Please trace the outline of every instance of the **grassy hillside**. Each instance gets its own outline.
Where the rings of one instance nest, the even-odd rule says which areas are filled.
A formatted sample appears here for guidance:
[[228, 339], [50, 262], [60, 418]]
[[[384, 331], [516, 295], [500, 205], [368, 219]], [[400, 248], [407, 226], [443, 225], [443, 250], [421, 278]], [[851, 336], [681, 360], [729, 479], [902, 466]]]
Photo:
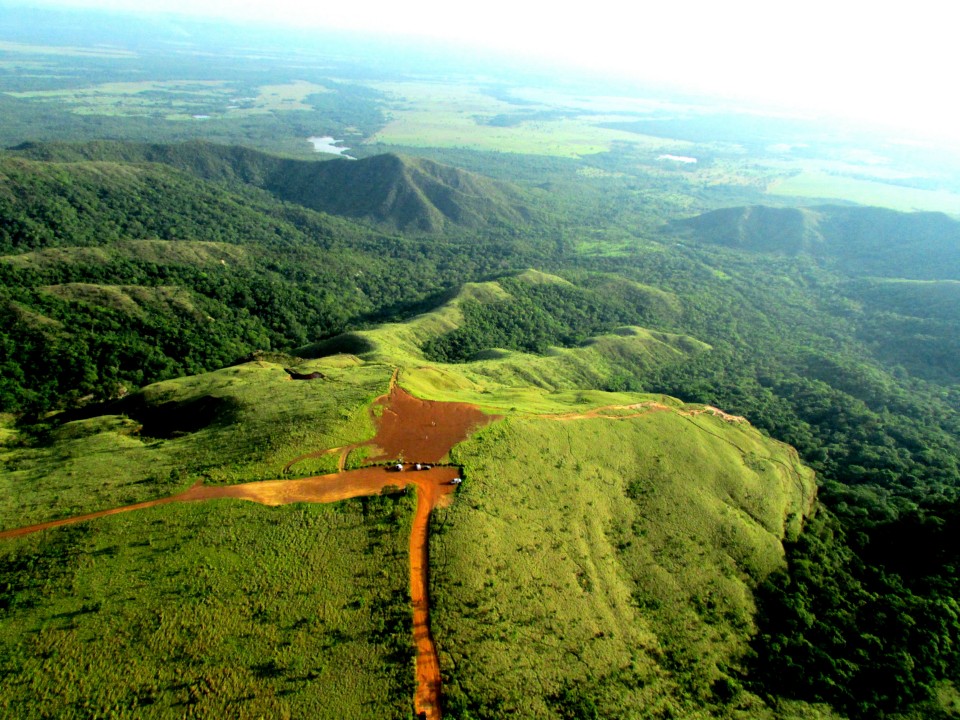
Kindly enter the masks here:
[[[365, 406], [386, 390], [392, 367], [404, 365], [400, 382], [421, 397], [450, 401], [471, 401], [498, 412], [517, 407], [556, 412], [575, 402], [579, 406], [627, 403], [628, 397], [597, 392], [631, 368], [673, 363], [705, 349], [705, 345], [689, 338], [629, 327], [591, 339], [580, 347], [551, 349], [546, 355], [506, 352], [469, 363], [434, 363], [424, 357], [421, 345], [461, 325], [460, 303], [502, 299], [508, 295], [499, 283], [468, 285], [452, 302], [403, 324], [389, 324], [339, 337], [321, 345], [315, 360], [265, 355], [262, 359], [199, 375], [155, 383], [108, 402], [61, 413], [10, 436], [4, 462], [5, 503], [0, 503], [0, 528], [128, 504], [181, 490], [195, 482], [240, 482], [281, 476], [285, 464], [308, 449], [342, 447], [373, 435]], [[93, 294], [99, 303], [132, 304], [137, 312], [136, 292], [122, 288], [59, 286], [56, 293]], [[334, 457], [296, 466], [298, 473], [336, 469]], [[518, 281], [529, 285], [563, 282], [543, 273], [526, 273]], [[323, 378], [311, 382], [292, 381], [286, 369], [321, 373]]]
[[[180, 491], [196, 482], [224, 483], [281, 477], [285, 464], [311, 449], [343, 446], [363, 440], [373, 434], [366, 406], [388, 387], [390, 369], [375, 365], [357, 367], [355, 363], [338, 359], [293, 366], [305, 373], [320, 371], [326, 378], [309, 382], [291, 381], [282, 364], [259, 361], [200, 375], [153, 384], [114, 403], [52, 418], [46, 426], [32, 428], [30, 433], [10, 432], [2, 450], [0, 525], [3, 529], [134, 503]], [[336, 470], [335, 459], [327, 458], [327, 465], [298, 466], [299, 472]]]
[[[564, 717], [577, 702], [593, 703], [607, 715], [629, 708], [711, 711], [735, 694], [743, 707], [764, 709], [762, 701], [737, 689], [736, 673], [752, 629], [752, 587], [784, 563], [782, 539], [796, 536], [815, 499], [812, 476], [790, 451], [739, 422], [666, 397], [585, 390], [583, 371], [611, 349], [656, 361], [661, 353], [682, 356], [696, 342], [632, 329], [548, 356], [519, 353], [462, 364], [426, 361], [418, 344], [459, 326], [459, 302], [503, 299], [503, 285], [470, 285], [455, 302], [404, 325], [387, 325], [356, 334], [368, 344], [366, 352], [298, 362], [297, 370], [323, 373], [317, 381], [291, 381], [279, 357], [152, 385], [106, 406], [50, 418], [45, 432], [5, 434], [3, 527], [171, 494], [195, 481], [235, 483], [282, 475], [284, 465], [305, 453], [349, 445], [372, 435], [370, 404], [400, 364], [400, 384], [423, 396], [472, 401], [508, 417], [454, 451], [467, 481], [453, 506], [435, 522], [431, 559], [435, 623], [451, 716], [466, 707], [478, 717], [494, 717], [513, 707], [530, 717]], [[166, 712], [185, 705], [195, 712], [289, 716], [335, 711], [346, 717], [403, 717], [412, 675], [405, 588], [406, 572], [397, 544], [409, 521], [410, 503], [404, 498], [271, 510], [224, 501], [155, 508], [24, 537], [2, 547], [5, 628], [0, 644], [8, 685], [0, 701], [17, 713], [82, 714], [84, 700], [97, 712]], [[541, 638], [542, 652], [510, 664], [528, 636]], [[297, 464], [297, 473], [331, 471], [329, 456]], [[519, 282], [555, 286], [564, 280], [530, 272]], [[77, 695], [56, 697], [53, 688], [73, 682]], [[119, 633], [120, 639], [102, 647], [87, 639]], [[519, 690], [536, 676], [539, 690], [522, 698]], [[481, 677], [493, 668], [498, 681], [494, 690]], [[169, 608], [171, 588], [182, 588], [175, 609]], [[359, 665], [347, 678], [338, 669]]]
[[[367, 360], [403, 362], [418, 367], [418, 377], [425, 372], [439, 379], [434, 388], [417, 384], [415, 390], [435, 399], [468, 399], [488, 406], [490, 388], [502, 386], [525, 390], [624, 390], [639, 383], [644, 374], [703, 352], [709, 347], [695, 338], [616, 324], [624, 316], [640, 317], [645, 307], [651, 320], [668, 321], [676, 299], [661, 291], [622, 281], [634, 306], [627, 310], [605, 300], [610, 295], [575, 285], [559, 277], [536, 271], [530, 271], [495, 282], [468, 284], [453, 299], [437, 309], [403, 322], [351, 333], [296, 350], [306, 358], [347, 351]], [[538, 316], [543, 324], [516, 323], [526, 313], [526, 320]], [[564, 301], [577, 310], [572, 314], [564, 313]], [[455, 348], [450, 353], [436, 348]], [[505, 313], [498, 322], [497, 311]]]
[[413, 499], [403, 496], [328, 506], [310, 505], [269, 509], [248, 503], [221, 501], [190, 505], [166, 506], [3, 542], [0, 551], [0, 673], [4, 677], [0, 708], [7, 717], [194, 717], [410, 718], [413, 687], [413, 651], [410, 634], [406, 546]]
[[[370, 435], [364, 403], [385, 388], [391, 369], [401, 365], [400, 383], [420, 397], [472, 402], [517, 421], [530, 414], [578, 415], [605, 405], [684, 408], [654, 391], [746, 416], [766, 433], [793, 444], [822, 477], [825, 498], [841, 522], [788, 547], [788, 572], [768, 576], [759, 613], [766, 683], [801, 701], [825, 701], [862, 718], [897, 710], [937, 692], [955, 673], [960, 625], [950, 620], [956, 581], [952, 560], [920, 565], [901, 562], [884, 537], [908, 537], [917, 556], [934, 527], [951, 536], [960, 472], [952, 287], [956, 256], [955, 223], [944, 216], [826, 207], [780, 211], [738, 208], [698, 219], [700, 240], [655, 229], [669, 208], [696, 208], [656, 186], [603, 174], [603, 203], [579, 208], [577, 224], [557, 215], [555, 227], [510, 224], [429, 235], [379, 231], [278, 199], [264, 188], [264, 155], [171, 145], [169, 162], [146, 161], [132, 148], [128, 157], [1, 158], [0, 409], [18, 414], [3, 416], [4, 523], [58, 515], [166, 494], [198, 480], [227, 483], [275, 476], [290, 460], [331, 442], [336, 446]], [[688, 683], [677, 670], [668, 694], [677, 712], [719, 706], [702, 688], [740, 678], [715, 659], [745, 642], [692, 633], [717, 647]], [[263, 364], [228, 366], [258, 350], [291, 352], [295, 348], [316, 359], [298, 366], [332, 378], [309, 388], [284, 378], [290, 356], [266, 355]], [[550, 163], [523, 167], [523, 180], [555, 191]], [[336, 459], [330, 455], [297, 462], [298, 474], [333, 470]], [[347, 163], [304, 163], [304, 175], [287, 189], [309, 192], [312, 168]], [[919, 630], [877, 618], [937, 618]], [[479, 164], [511, 177], [504, 159]], [[386, 158], [408, 174], [424, 164]], [[580, 186], [566, 174], [561, 201]], [[577, 687], [557, 691], [575, 705]], [[776, 685], [784, 677], [805, 677], [804, 683]], [[433, 169], [443, 183], [454, 184], [444, 169]], [[806, 632], [810, 616], [824, 632]]]
[[813, 477], [787, 448], [774, 445], [751, 429], [708, 416], [691, 418], [672, 411], [659, 411], [628, 419], [612, 417], [560, 420], [520, 415], [483, 431], [456, 451], [467, 478], [456, 504], [437, 517], [434, 555], [435, 629], [446, 674], [450, 717], [590, 717], [711, 716], [715, 710], [737, 717], [772, 717], [759, 699], [741, 691], [737, 673], [753, 624], [753, 587], [783, 563], [782, 539], [796, 536], [814, 498]]
[[[29, 431], [7, 424], [3, 459], [8, 498], [20, 498], [4, 510], [6, 526], [168, 494], [195, 481], [238, 483], [281, 475], [284, 465], [305, 454], [370, 438], [369, 402], [385, 390], [393, 367], [400, 366], [399, 383], [420, 397], [475, 403], [505, 417], [454, 451], [466, 479], [455, 504], [435, 519], [431, 562], [436, 632], [450, 717], [499, 717], [510, 710], [532, 717], [640, 717], [655, 713], [694, 717], [829, 717], [829, 711], [802, 703], [806, 696], [787, 684], [782, 701], [753, 684], [751, 636], [758, 631], [755, 588], [789, 580], [784, 543], [795, 539], [814, 498], [812, 475], [791, 451], [734, 418], [658, 395], [598, 390], [624, 367], [657, 367], [714, 354], [690, 338], [630, 328], [547, 352], [487, 351], [467, 362], [436, 362], [424, 357], [424, 345], [466, 326], [465, 302], [489, 307], [521, 292], [575, 292], [584, 287], [545, 273], [528, 272], [506, 281], [468, 284], [456, 299], [407, 323], [392, 323], [349, 334], [314, 347], [315, 361], [275, 358], [149, 386], [109, 406], [54, 417]], [[271, 697], [292, 658], [262, 660], [249, 653], [242, 662], [270, 671], [235, 680], [255, 698]], [[377, 620], [354, 616], [343, 633], [366, 638], [349, 651], [366, 657], [377, 653]], [[8, 587], [19, 596], [32, 587], [30, 552], [10, 555]], [[819, 584], [800, 595], [781, 593], [791, 603], [828, 587], [845, 565], [830, 561]], [[278, 705], [249, 705], [293, 712], [308, 696], [288, 685]], [[296, 473], [329, 472], [336, 467], [332, 455], [296, 463]], [[765, 652], [786, 637], [764, 608]], [[108, 607], [108, 601], [66, 592], [56, 603]], [[105, 659], [100, 681], [114, 702], [134, 702], [118, 693]], [[309, 382], [289, 380], [283, 368], [294, 364], [300, 372], [320, 371], [325, 377]], [[7, 617], [13, 622], [41, 622], [11, 601]], [[132, 601], [152, 608], [155, 582], [144, 579], [145, 587]], [[104, 563], [85, 549], [69, 562], [98, 569]], [[176, 689], [151, 687], [160, 708], [177, 699]], [[671, 307], [672, 297], [636, 286], [637, 295]], [[85, 610], [70, 621], [81, 630], [102, 614]], [[358, 539], [336, 539], [344, 554], [363, 552]], [[836, 537], [826, 542], [828, 556], [850, 552]], [[860, 576], [844, 581], [866, 593], [874, 586]], [[804, 677], [834, 678], [825, 666], [804, 671]], [[886, 584], [882, 604], [897, 598]], [[70, 613], [53, 604], [47, 617]], [[850, 626], [828, 624], [828, 628], [849, 634]], [[336, 656], [324, 645], [319, 662]], [[137, 673], [149, 674], [149, 657]], [[209, 556], [208, 544], [194, 552]]]

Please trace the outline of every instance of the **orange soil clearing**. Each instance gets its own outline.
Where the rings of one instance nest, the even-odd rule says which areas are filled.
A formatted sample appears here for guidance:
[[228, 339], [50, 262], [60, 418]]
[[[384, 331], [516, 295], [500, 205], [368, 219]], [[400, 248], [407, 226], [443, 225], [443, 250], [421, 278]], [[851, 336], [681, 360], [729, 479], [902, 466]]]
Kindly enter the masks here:
[[[405, 487], [411, 484], [416, 485], [418, 500], [410, 537], [411, 598], [414, 609], [413, 627], [417, 656], [417, 688], [414, 707], [419, 716], [431, 720], [439, 720], [441, 682], [438, 658], [429, 627], [428, 556], [428, 535], [429, 515], [433, 508], [451, 500], [455, 486], [449, 482], [459, 474], [457, 468], [445, 466], [415, 472], [410, 462], [435, 463], [444, 459], [454, 445], [466, 439], [472, 430], [497, 418], [470, 405], [418, 400], [397, 386], [395, 372], [389, 395], [379, 398], [377, 404], [384, 409], [376, 421], [378, 434], [366, 444], [380, 450], [375, 459], [405, 459], [408, 463], [402, 472], [391, 472], [383, 467], [372, 467], [303, 479], [262, 481], [230, 486], [205, 486], [198, 484], [179, 494], [135, 504], [0, 532], [0, 539], [19, 536], [47, 529], [164, 504], [229, 498], [247, 500], [271, 506], [301, 502], [324, 503], [377, 494], [388, 486]], [[353, 445], [303, 455], [288, 463], [285, 470], [300, 460], [341, 449], [340, 468]]]
[[440, 462], [454, 445], [466, 439], [472, 429], [489, 422], [497, 417], [485, 414], [476, 407], [468, 404], [422, 400], [414, 397], [395, 384], [388, 395], [376, 401], [384, 409], [377, 421], [377, 435], [368, 445], [376, 446], [381, 452], [371, 460], [387, 460], [401, 457], [409, 461], [432, 463]]

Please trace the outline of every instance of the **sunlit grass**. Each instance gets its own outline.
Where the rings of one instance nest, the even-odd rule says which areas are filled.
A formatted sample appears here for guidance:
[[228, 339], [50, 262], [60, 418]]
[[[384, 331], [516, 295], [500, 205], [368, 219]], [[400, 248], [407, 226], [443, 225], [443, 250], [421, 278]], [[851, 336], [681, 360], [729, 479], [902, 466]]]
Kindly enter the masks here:
[[0, 624], [0, 670], [6, 679], [0, 691], [0, 714], [9, 717], [138, 717], [409, 718], [414, 678], [406, 549], [414, 496], [392, 499], [269, 508], [237, 500], [160, 507], [7, 541], [0, 548], [4, 622]]
[[[631, 708], [669, 707], [676, 716], [690, 717], [710, 696], [712, 687], [745, 652], [753, 615], [752, 587], [783, 562], [782, 537], [795, 535], [813, 497], [813, 478], [788, 448], [771, 443], [751, 428], [704, 416], [693, 419], [665, 410], [626, 420], [594, 419], [559, 421], [533, 417], [514, 417], [485, 429], [457, 448], [453, 458], [463, 465], [465, 481], [452, 508], [441, 511], [434, 525], [434, 628], [451, 701], [469, 707], [499, 707], [499, 713], [535, 718], [556, 716], [551, 703], [565, 686], [577, 685], [594, 700], [603, 717], [629, 717]], [[592, 680], [581, 685], [585, 672]]]
[[[386, 391], [395, 367], [402, 387], [422, 398], [473, 403], [504, 417], [450, 452], [466, 478], [452, 507], [436, 511], [431, 546], [432, 627], [440, 652], [446, 698], [463, 708], [485, 708], [486, 716], [556, 717], [561, 699], [582, 692], [608, 717], [629, 717], [631, 707], [694, 718], [712, 700], [716, 683], [733, 683], [753, 625], [752, 587], [783, 563], [782, 538], [795, 536], [814, 498], [813, 478], [789, 448], [763, 437], [748, 425], [728, 422], [664, 396], [583, 389], [616, 369], [611, 356], [656, 364], [704, 350], [696, 340], [631, 327], [544, 355], [497, 351], [468, 364], [431, 363], [419, 350], [423, 341], [462, 323], [459, 301], [507, 298], [505, 288], [494, 282], [467, 285], [460, 297], [407, 323], [382, 325], [337, 341], [358, 351], [309, 360], [278, 356], [148, 386], [101, 416], [53, 425], [47, 436], [27, 442], [7, 420], [0, 488], [0, 527], [11, 527], [168, 495], [195, 482], [232, 483], [279, 477], [292, 459], [291, 477], [336, 470], [341, 448], [372, 437], [371, 402]], [[0, 671], [15, 679], [0, 690], [0, 707], [15, 714], [109, 714], [132, 717], [190, 706], [199, 714], [257, 717], [407, 717], [413, 678], [406, 543], [414, 497], [271, 509], [233, 500], [162, 506], [19, 538], [0, 545], [0, 581], [12, 610], [0, 630]], [[567, 283], [561, 278], [531, 271], [521, 276], [528, 283]], [[317, 381], [292, 381], [284, 368], [324, 373]], [[758, 699], [737, 689], [740, 706], [761, 708]], [[349, 453], [347, 466], [364, 463], [363, 450]]]
[[258, 88], [258, 94], [254, 104], [255, 108], [262, 111], [313, 110], [313, 107], [304, 102], [310, 95], [331, 92], [326, 86], [304, 81], [295, 81], [290, 83], [262, 86]]
[[[219, 399], [230, 416], [221, 422], [214, 416], [208, 426], [189, 432], [151, 436], [153, 428], [127, 416], [112, 414], [61, 424], [50, 436], [17, 449], [17, 437], [6, 429], [7, 448], [0, 478], [0, 528], [10, 528], [152, 499], [180, 491], [201, 480], [208, 483], [234, 483], [282, 477], [285, 464], [308, 452], [347, 445], [368, 439], [375, 432], [368, 411], [371, 401], [387, 389], [391, 368], [377, 366], [341, 368], [337, 362], [315, 361], [298, 367], [303, 372], [322, 371], [328, 379], [312, 381], [291, 381], [281, 364], [257, 362], [148, 386], [142, 396], [147, 407], [174, 406], [203, 398]], [[113, 414], [125, 409], [135, 417], [141, 414], [129, 403], [114, 407]], [[188, 409], [181, 421], [190, 421]]]
[[[706, 350], [708, 345], [686, 336], [652, 331], [638, 327], [622, 327], [612, 333], [593, 338], [578, 348], [553, 348], [541, 355], [508, 350], [489, 350], [482, 357], [466, 363], [440, 363], [427, 360], [421, 348], [425, 341], [458, 327], [464, 320], [459, 304], [467, 299], [487, 303], [509, 297], [499, 283], [467, 283], [458, 296], [442, 306], [402, 323], [383, 324], [373, 329], [348, 333], [349, 344], [361, 346], [360, 357], [365, 361], [401, 366], [400, 384], [417, 396], [432, 400], [474, 403], [491, 412], [564, 412], [570, 403], [583, 407], [638, 402], [638, 395], [622, 396], [587, 389], [602, 387], [607, 380], [627, 368], [653, 367], [678, 361]], [[530, 283], [567, 283], [563, 279], [540, 272], [528, 271], [518, 278]], [[324, 354], [326, 345], [322, 343], [298, 350], [303, 355]]]
[[449, 83], [393, 83], [375, 85], [379, 89], [392, 93], [394, 98], [387, 106], [392, 120], [367, 142], [416, 147], [464, 148], [563, 157], [576, 157], [609, 151], [614, 142], [672, 144], [658, 139], [645, 138], [626, 132], [598, 127], [600, 119], [589, 117], [559, 117], [555, 119], [531, 119], [507, 128], [487, 123], [498, 114], [518, 113], [517, 107], [483, 94], [479, 88]]

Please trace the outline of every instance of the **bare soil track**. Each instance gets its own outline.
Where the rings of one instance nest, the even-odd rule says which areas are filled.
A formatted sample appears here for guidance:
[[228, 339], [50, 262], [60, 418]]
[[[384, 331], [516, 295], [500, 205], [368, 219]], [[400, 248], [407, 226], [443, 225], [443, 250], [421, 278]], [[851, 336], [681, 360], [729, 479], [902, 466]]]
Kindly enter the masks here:
[[618, 406], [606, 406], [593, 409], [586, 412], [580, 412], [540, 416], [546, 419], [559, 420], [601, 419], [620, 420], [631, 419], [651, 412], [664, 411], [672, 411], [684, 417], [693, 417], [706, 414], [718, 417], [727, 422], [738, 424], [747, 422], [744, 417], [729, 414], [715, 407], [707, 405], [697, 408], [686, 410], [673, 407], [654, 401], [648, 401], [635, 404]]
[[0, 539], [19, 536], [61, 526], [175, 502], [190, 502], [229, 498], [247, 500], [271, 506], [301, 502], [324, 503], [378, 494], [388, 487], [416, 486], [418, 500], [409, 542], [411, 596], [414, 612], [413, 627], [417, 658], [417, 689], [414, 701], [418, 716], [427, 720], [439, 720], [441, 683], [437, 651], [430, 632], [428, 580], [429, 557], [428, 534], [430, 512], [439, 504], [451, 501], [455, 487], [450, 481], [460, 473], [456, 467], [440, 466], [425, 470], [414, 470], [414, 463], [434, 464], [442, 461], [454, 445], [466, 439], [472, 430], [497, 418], [483, 413], [472, 405], [420, 400], [411, 396], [396, 384], [397, 371], [391, 381], [390, 393], [375, 401], [382, 410], [374, 413], [377, 430], [376, 437], [364, 444], [377, 449], [372, 461], [404, 460], [403, 471], [392, 471], [383, 466], [373, 466], [345, 472], [341, 471], [347, 454], [355, 446], [327, 449], [303, 455], [288, 463], [284, 472], [301, 459], [341, 451], [338, 473], [291, 480], [270, 480], [230, 486], [205, 486], [199, 483], [179, 494], [135, 504], [0, 532]]

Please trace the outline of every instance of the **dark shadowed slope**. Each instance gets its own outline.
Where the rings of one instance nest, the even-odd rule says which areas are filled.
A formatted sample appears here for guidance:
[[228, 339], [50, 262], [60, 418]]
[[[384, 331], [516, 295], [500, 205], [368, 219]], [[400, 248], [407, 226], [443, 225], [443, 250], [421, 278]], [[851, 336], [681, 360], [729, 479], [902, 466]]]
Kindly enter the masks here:
[[386, 154], [357, 161], [340, 159], [319, 163], [303, 162], [288, 166], [288, 172], [271, 189], [279, 196], [317, 210], [366, 220], [408, 231], [439, 232], [450, 226], [476, 228], [525, 224], [531, 217], [518, 189], [469, 172], [427, 160]]

